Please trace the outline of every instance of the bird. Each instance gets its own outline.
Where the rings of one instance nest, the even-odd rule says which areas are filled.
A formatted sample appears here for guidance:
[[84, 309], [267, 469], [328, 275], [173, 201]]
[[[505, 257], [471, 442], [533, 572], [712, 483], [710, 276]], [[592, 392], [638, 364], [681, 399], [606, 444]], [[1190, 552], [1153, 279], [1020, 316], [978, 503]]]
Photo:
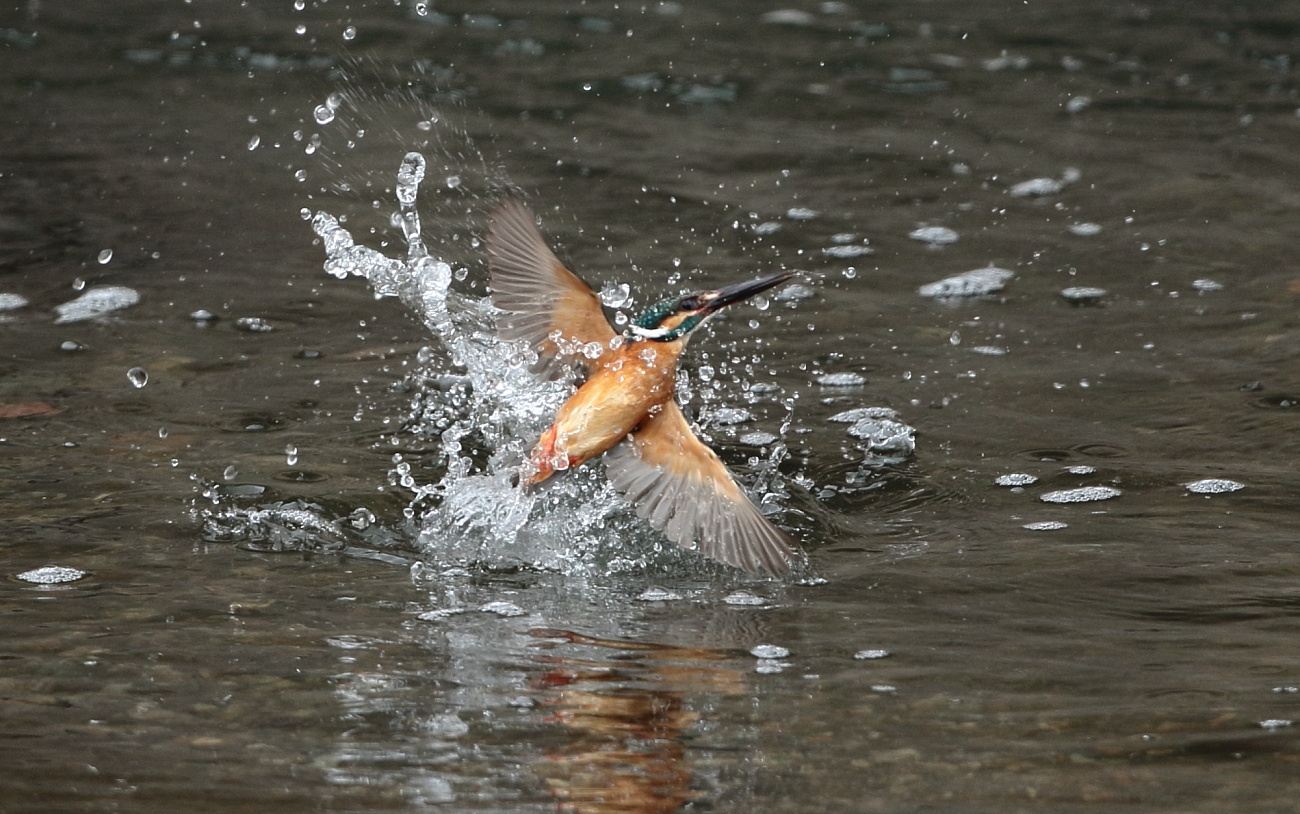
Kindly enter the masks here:
[[486, 241], [492, 304], [499, 310], [498, 335], [506, 341], [523, 340], [538, 356], [532, 371], [552, 381], [575, 369], [580, 385], [558, 410], [550, 427], [543, 432], [522, 467], [521, 487], [532, 488], [556, 474], [603, 456], [608, 479], [643, 519], [677, 545], [750, 573], [786, 574], [801, 557], [793, 537], [763, 516], [715, 453], [694, 432], [674, 397], [678, 362], [693, 331], [718, 310], [778, 286], [795, 275], [788, 270], [719, 289], [672, 296], [653, 303], [620, 333], [607, 320], [598, 294], [556, 257], [538, 228], [536, 216], [520, 198], [507, 195], [490, 210]]

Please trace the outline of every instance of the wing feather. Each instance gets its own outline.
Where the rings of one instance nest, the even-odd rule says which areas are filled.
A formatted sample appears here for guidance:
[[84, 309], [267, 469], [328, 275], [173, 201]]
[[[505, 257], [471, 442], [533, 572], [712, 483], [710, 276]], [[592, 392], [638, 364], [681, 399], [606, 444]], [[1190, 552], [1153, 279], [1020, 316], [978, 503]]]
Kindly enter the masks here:
[[[590, 374], [595, 361], [572, 348], [597, 342], [608, 348], [615, 333], [604, 315], [598, 296], [588, 285], [566, 268], [550, 249], [536, 226], [533, 214], [526, 204], [516, 198], [507, 198], [497, 205], [490, 216], [487, 245], [493, 304], [508, 314], [499, 327], [503, 339], [524, 339], [539, 354], [535, 370], [550, 378], [558, 378], [570, 363], [578, 363]], [[552, 338], [559, 331], [559, 344]]]
[[750, 571], [765, 570], [775, 575], [788, 571], [797, 557], [792, 538], [769, 521], [746, 495], [714, 452], [695, 436], [677, 405], [672, 400], [606, 455], [607, 471], [615, 488], [626, 495], [643, 518], [677, 544], [717, 560]]

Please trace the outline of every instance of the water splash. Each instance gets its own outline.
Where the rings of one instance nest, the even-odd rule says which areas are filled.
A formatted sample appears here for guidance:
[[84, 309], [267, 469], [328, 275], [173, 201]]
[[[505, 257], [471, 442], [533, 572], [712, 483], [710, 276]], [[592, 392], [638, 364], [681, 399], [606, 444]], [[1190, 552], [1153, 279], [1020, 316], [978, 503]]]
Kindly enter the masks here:
[[[652, 559], [680, 556], [641, 527], [624, 502], [595, 468], [585, 468], [536, 493], [516, 488], [517, 465], [570, 390], [566, 382], [540, 382], [529, 370], [536, 356], [518, 343], [503, 343], [495, 336], [494, 311], [488, 300], [465, 296], [451, 289], [455, 270], [425, 245], [417, 205], [429, 164], [420, 152], [406, 153], [398, 169], [395, 191], [399, 208], [393, 219], [407, 248], [405, 257], [391, 257], [358, 243], [337, 218], [325, 211], [315, 212], [311, 223], [326, 252], [325, 270], [338, 278], [363, 277], [378, 297], [398, 297], [426, 326], [438, 342], [418, 355], [428, 386], [420, 389], [408, 423], [414, 432], [434, 442], [436, 479], [421, 483], [415, 474], [431, 469], [427, 459], [415, 470], [400, 452], [394, 456], [391, 480], [414, 496], [408, 512], [417, 525], [417, 545], [430, 560], [444, 567], [473, 566], [495, 568], [531, 567], [569, 572], [632, 570]], [[633, 543], [620, 552], [611, 550], [610, 539]]]

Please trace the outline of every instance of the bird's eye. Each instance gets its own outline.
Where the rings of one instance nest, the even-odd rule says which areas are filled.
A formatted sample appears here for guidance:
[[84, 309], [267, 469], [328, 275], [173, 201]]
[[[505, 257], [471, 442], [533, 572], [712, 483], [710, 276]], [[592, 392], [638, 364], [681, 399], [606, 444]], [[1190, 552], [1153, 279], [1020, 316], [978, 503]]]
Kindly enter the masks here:
[[680, 301], [679, 306], [679, 310], [690, 311], [698, 310], [701, 306], [698, 296], [690, 296]]

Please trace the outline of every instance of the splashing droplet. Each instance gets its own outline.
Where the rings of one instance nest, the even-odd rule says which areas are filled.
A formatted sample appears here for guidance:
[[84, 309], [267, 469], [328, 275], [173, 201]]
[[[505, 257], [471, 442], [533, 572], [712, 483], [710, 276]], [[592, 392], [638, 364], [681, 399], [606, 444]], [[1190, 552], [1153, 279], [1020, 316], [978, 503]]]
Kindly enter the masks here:
[[113, 251], [110, 247], [109, 249], [105, 249], [99, 252], [97, 260], [100, 265], [107, 265], [112, 259], [113, 255]]
[[140, 367], [133, 367], [127, 373], [127, 378], [135, 388], [142, 388], [146, 386], [148, 382], [148, 375], [147, 371]]
[[298, 450], [296, 446], [292, 444], [285, 446], [286, 462], [288, 466], [295, 466], [298, 461]]
[[334, 120], [335, 116], [335, 112], [329, 105], [318, 105], [314, 111], [314, 118], [317, 123], [323, 125], [328, 124]]

